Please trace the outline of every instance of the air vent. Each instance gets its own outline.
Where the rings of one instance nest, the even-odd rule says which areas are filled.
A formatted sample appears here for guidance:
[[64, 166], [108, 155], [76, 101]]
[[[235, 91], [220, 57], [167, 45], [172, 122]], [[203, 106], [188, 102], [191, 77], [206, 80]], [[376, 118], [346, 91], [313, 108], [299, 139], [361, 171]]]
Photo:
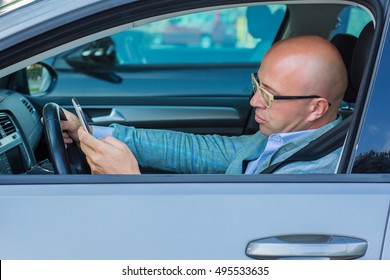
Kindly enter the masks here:
[[8, 115], [0, 115], [0, 126], [1, 138], [3, 138], [7, 136], [12, 134], [12, 133], [16, 132], [16, 128], [15, 126]]
[[21, 101], [33, 116], [35, 114], [35, 110], [31, 103], [27, 100], [23, 98], [22, 97]]

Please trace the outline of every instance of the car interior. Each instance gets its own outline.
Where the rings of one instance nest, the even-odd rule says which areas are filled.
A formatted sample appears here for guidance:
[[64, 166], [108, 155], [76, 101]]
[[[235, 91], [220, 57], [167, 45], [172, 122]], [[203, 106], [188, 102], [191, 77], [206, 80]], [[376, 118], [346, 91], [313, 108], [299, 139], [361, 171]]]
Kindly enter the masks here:
[[[96, 55], [98, 50], [111, 55], [112, 41], [119, 40], [118, 30], [105, 32], [103, 38], [101, 30], [88, 36], [67, 41], [66, 51], [61, 45], [42, 51], [35, 63], [19, 69], [8, 67], [9, 74], [0, 79], [0, 174], [86, 174], [90, 172], [84, 156], [76, 145], [65, 147], [59, 121], [63, 116], [61, 107], [74, 112], [71, 102], [71, 97], [77, 97], [84, 108], [89, 124], [106, 126], [113, 122], [144, 128], [171, 129], [192, 133], [211, 134], [215, 133], [232, 136], [255, 133], [259, 128], [253, 117], [254, 112], [249, 104], [250, 93], [250, 73], [257, 71], [264, 53], [274, 42], [297, 35], [314, 34], [328, 39], [337, 47], [347, 67], [349, 81], [343, 104], [339, 111], [344, 119], [343, 126], [330, 131], [310, 147], [283, 164], [293, 161], [312, 160], [341, 147], [344, 143], [354, 111], [364, 100], [359, 91], [362, 79], [367, 75], [367, 64], [375, 32], [375, 18], [367, 8], [360, 8], [368, 17], [353, 33], [354, 26], [340, 27], [344, 20], [356, 16], [353, 9], [346, 18], [342, 12], [353, 7], [341, 3], [329, 4], [300, 4], [286, 2], [284, 12], [267, 10], [261, 5], [243, 5], [247, 31], [254, 43], [252, 48], [239, 50], [245, 61], [228, 62], [169, 64], [165, 61], [154, 64], [147, 64], [154, 57], [165, 58], [163, 51], [181, 53], [186, 47], [176, 48], [170, 45], [148, 50], [143, 49], [132, 42], [130, 53], [137, 62], [133, 65], [113, 66], [115, 58], [104, 61], [91, 59], [92, 52]], [[148, 24], [182, 15], [193, 14], [200, 11], [192, 10], [157, 16], [121, 25], [120, 30], [124, 34], [132, 26], [138, 31]], [[265, 24], [270, 16], [281, 22], [268, 46], [264, 34], [270, 26]], [[215, 49], [199, 49], [199, 55], [211, 50], [215, 56], [235, 56], [230, 47], [216, 46]], [[144, 168], [143, 173], [165, 173], [160, 171]], [[83, 54], [85, 59], [80, 62], [73, 57]], [[226, 6], [209, 8], [212, 10], [232, 8]], [[264, 171], [271, 174], [280, 166]], [[31, 76], [38, 83], [32, 87]]]

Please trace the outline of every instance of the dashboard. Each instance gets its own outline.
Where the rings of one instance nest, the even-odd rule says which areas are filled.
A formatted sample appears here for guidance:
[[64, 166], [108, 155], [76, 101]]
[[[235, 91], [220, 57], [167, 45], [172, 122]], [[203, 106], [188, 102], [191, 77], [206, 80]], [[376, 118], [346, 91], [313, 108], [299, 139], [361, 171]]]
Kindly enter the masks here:
[[8, 90], [0, 90], [0, 174], [25, 174], [34, 168], [37, 164], [36, 160], [34, 156], [34, 151], [38, 145], [42, 135], [43, 127], [39, 119], [39, 114], [29, 100], [19, 93]]

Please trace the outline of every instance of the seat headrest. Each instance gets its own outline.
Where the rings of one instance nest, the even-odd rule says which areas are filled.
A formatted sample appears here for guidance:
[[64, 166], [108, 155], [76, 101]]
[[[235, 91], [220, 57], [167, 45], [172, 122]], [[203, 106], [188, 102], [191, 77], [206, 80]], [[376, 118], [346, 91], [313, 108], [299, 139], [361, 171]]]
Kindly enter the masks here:
[[277, 31], [280, 27], [280, 23], [284, 15], [283, 11], [279, 9], [273, 12], [270, 9], [266, 4], [261, 6], [251, 6], [247, 8], [246, 13], [247, 21], [247, 25], [248, 31], [254, 39], [260, 38], [264, 40], [273, 40]]
[[353, 54], [351, 68], [351, 76], [353, 87], [358, 91], [360, 84], [364, 71], [365, 67], [367, 63], [370, 52], [373, 39], [374, 31], [374, 27], [373, 22], [369, 22], [363, 29], [360, 34], [355, 47]]
[[346, 91], [343, 100], [349, 103], [355, 103], [356, 101], [357, 90], [353, 86], [351, 78], [351, 69], [353, 53], [355, 46], [358, 39], [357, 37], [349, 34], [337, 34], [331, 39], [331, 43], [337, 48], [342, 57], [347, 70], [348, 79], [348, 83]]
[[252, 37], [255, 38], [261, 38], [263, 34], [267, 34], [267, 25], [265, 24], [261, 24], [261, 21], [265, 23], [270, 21], [272, 15], [270, 9], [266, 6], [251, 6], [249, 7], [248, 7], [246, 12], [247, 20], [247, 24], [248, 30]]

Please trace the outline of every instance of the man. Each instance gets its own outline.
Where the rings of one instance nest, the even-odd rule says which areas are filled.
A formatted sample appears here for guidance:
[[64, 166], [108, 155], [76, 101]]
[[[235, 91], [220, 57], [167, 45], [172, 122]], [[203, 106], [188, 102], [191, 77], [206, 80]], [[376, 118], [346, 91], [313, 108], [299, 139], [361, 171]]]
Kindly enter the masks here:
[[[215, 135], [199, 135], [170, 131], [137, 129], [114, 124], [109, 128], [103, 128], [103, 134], [113, 136], [101, 137], [102, 128], [92, 127], [94, 135], [100, 139], [88, 134], [81, 128], [77, 118], [66, 111], [69, 121], [62, 122], [63, 129], [69, 131], [64, 133], [65, 142], [70, 143], [74, 140], [79, 143], [86, 156], [93, 174], [105, 173], [112, 174], [140, 174], [139, 165], [184, 173], [200, 173], [257, 174], [272, 164], [282, 161], [337, 124], [341, 121], [337, 114], [347, 85], [347, 73], [342, 59], [336, 48], [326, 40], [316, 36], [300, 36], [281, 41], [273, 45], [264, 57], [258, 72], [251, 77], [255, 93], [249, 102], [255, 109], [255, 119], [259, 126], [259, 132], [249, 136], [230, 137]], [[316, 161], [291, 163], [279, 169], [276, 173], [334, 173], [340, 153], [339, 149]]]

